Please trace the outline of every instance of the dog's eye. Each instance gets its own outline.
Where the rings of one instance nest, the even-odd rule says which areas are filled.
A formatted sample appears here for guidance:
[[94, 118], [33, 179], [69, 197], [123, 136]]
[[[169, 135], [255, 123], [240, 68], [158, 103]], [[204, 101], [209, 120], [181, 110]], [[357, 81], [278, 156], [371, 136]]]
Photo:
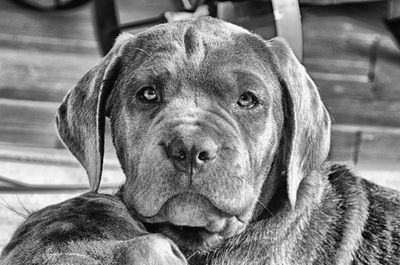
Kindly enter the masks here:
[[138, 96], [139, 100], [146, 102], [158, 102], [159, 100], [159, 98], [155, 89], [151, 87], [145, 87], [139, 91]]
[[242, 94], [237, 102], [238, 105], [243, 108], [251, 109], [257, 106], [258, 102], [258, 101], [257, 97], [252, 93], [250, 92], [246, 92]]

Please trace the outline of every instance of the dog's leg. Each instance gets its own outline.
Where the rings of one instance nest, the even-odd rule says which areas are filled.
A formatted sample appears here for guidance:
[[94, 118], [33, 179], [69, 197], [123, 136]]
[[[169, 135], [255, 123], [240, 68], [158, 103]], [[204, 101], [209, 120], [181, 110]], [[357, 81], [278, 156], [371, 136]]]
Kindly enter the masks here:
[[134, 264], [159, 265], [163, 264], [180, 265], [186, 264], [186, 260], [172, 241], [159, 234], [149, 234], [141, 223], [130, 216], [124, 204], [115, 196], [91, 193], [87, 193], [56, 205], [52, 205], [32, 214], [17, 230], [10, 241], [5, 247], [0, 257], [0, 265], [29, 265], [33, 264], [54, 265], [66, 264], [83, 265], [95, 265]]

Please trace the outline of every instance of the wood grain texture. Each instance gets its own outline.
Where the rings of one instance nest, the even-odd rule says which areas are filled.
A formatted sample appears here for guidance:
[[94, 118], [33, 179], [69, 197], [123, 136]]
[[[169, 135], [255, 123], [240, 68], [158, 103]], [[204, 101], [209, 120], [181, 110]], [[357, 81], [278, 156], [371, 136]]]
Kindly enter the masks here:
[[[380, 140], [383, 139], [398, 139], [387, 134], [390, 128], [400, 127], [400, 53], [391, 36], [382, 23], [386, 10], [383, 3], [322, 7], [308, 6], [302, 8], [304, 43], [304, 64], [320, 89], [321, 95], [329, 110], [336, 125], [344, 124], [348, 129], [355, 125], [363, 125], [356, 131], [333, 130], [331, 158], [337, 160], [353, 161], [354, 157], [357, 132], [366, 130], [366, 126], [374, 126], [379, 129], [373, 132], [373, 141], [361, 138], [358, 154], [359, 163], [366, 165], [372, 161], [385, 160], [386, 156], [397, 157], [398, 140]], [[7, 1], [0, 1], [0, 116], [0, 142], [14, 145], [57, 148], [61, 147], [54, 125], [54, 116], [58, 105], [66, 93], [99, 59], [95, 37], [91, 20], [91, 4], [69, 12], [41, 13], [19, 9]], [[121, 23], [157, 15], [166, 10], [175, 10], [179, 8], [173, 0], [160, 2], [140, 0], [133, 3], [127, 0], [118, 0], [118, 7]], [[266, 12], [259, 12], [263, 16], [255, 16], [250, 20], [244, 16], [233, 18], [238, 23], [268, 38], [272, 37], [275, 33], [272, 14], [268, 14], [270, 7], [265, 3]], [[386, 152], [384, 156], [376, 155], [371, 150], [378, 152]]]

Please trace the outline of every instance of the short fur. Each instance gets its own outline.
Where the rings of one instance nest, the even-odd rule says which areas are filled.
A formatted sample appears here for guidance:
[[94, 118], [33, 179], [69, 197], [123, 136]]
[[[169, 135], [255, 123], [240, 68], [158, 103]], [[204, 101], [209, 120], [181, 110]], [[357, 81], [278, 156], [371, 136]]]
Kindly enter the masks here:
[[48, 265], [52, 264], [63, 265], [77, 265], [156, 264], [160, 265], [167, 264], [181, 265], [186, 263], [184, 258], [180, 253], [175, 244], [165, 237], [158, 234], [149, 234], [144, 228], [142, 224], [132, 218], [118, 196], [91, 193], [87, 193], [77, 197], [45, 208], [30, 215], [28, 219], [17, 229], [9, 243], [3, 250], [0, 262], [3, 265]]
[[[120, 224], [132, 223], [132, 235], [119, 227], [96, 222], [88, 208], [80, 211], [81, 218], [72, 219], [75, 227], [83, 220], [90, 220], [99, 231], [80, 228], [60, 242], [58, 236], [48, 245], [59, 253], [70, 252], [90, 257], [101, 264], [124, 264], [113, 258], [120, 250], [114, 240], [129, 246], [129, 257], [155, 256], [148, 264], [158, 264], [163, 257], [184, 265], [180, 252], [172, 242], [160, 236], [145, 233], [161, 233], [175, 242], [191, 264], [399, 264], [400, 201], [398, 193], [382, 188], [356, 177], [343, 166], [325, 163], [330, 143], [330, 119], [314, 83], [285, 42], [279, 39], [265, 40], [237, 26], [210, 18], [202, 18], [157, 26], [136, 35], [121, 35], [110, 53], [71, 90], [59, 108], [57, 124], [61, 138], [87, 171], [92, 191], [97, 191], [101, 179], [105, 116], [110, 118], [114, 145], [127, 181], [115, 200], [125, 205], [111, 221]], [[59, 234], [58, 217], [75, 210], [67, 201], [59, 212], [51, 207], [32, 215], [16, 233], [2, 255], [2, 260], [25, 264], [46, 258], [47, 253], [37, 250], [23, 251], [31, 242], [48, 238], [38, 227], [26, 225], [38, 221], [50, 224], [48, 232]], [[169, 246], [155, 253], [150, 242], [147, 253], [135, 240], [147, 243], [146, 237], [155, 238]], [[94, 244], [99, 251], [91, 255], [92, 233], [103, 240]], [[116, 214], [108, 207], [101, 207], [104, 214]], [[145, 95], [157, 95], [151, 102]], [[50, 260], [47, 264], [59, 264]]]
[[326, 164], [321, 172], [309, 175], [303, 181], [299, 190], [299, 205], [294, 211], [287, 205], [277, 211], [270, 211], [256, 221], [251, 223], [243, 233], [226, 241], [218, 248], [210, 252], [195, 254], [189, 264], [291, 264], [295, 265], [316, 264], [350, 264], [354, 265], [365, 264], [399, 264], [400, 260], [400, 197], [398, 192], [378, 186], [368, 181], [354, 176], [345, 166], [339, 165]]

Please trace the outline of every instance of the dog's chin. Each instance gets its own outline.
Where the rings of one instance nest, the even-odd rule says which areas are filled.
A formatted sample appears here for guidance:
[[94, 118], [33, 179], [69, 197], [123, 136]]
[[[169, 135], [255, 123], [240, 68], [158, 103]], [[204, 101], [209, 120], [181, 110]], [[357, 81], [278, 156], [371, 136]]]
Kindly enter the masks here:
[[144, 223], [147, 230], [152, 233], [161, 233], [173, 240], [180, 248], [192, 251], [204, 251], [211, 250], [219, 245], [224, 239], [222, 236], [217, 233], [213, 233], [209, 231], [202, 227], [176, 226], [170, 223]]
[[207, 250], [211, 249], [220, 243], [223, 239], [227, 239], [240, 233], [245, 229], [246, 222], [237, 215], [225, 212], [216, 207], [206, 198], [200, 195], [191, 193], [183, 193], [168, 199], [156, 215], [146, 217], [142, 215], [139, 218], [145, 225], [149, 231], [161, 233], [172, 239], [178, 246], [192, 250]]

